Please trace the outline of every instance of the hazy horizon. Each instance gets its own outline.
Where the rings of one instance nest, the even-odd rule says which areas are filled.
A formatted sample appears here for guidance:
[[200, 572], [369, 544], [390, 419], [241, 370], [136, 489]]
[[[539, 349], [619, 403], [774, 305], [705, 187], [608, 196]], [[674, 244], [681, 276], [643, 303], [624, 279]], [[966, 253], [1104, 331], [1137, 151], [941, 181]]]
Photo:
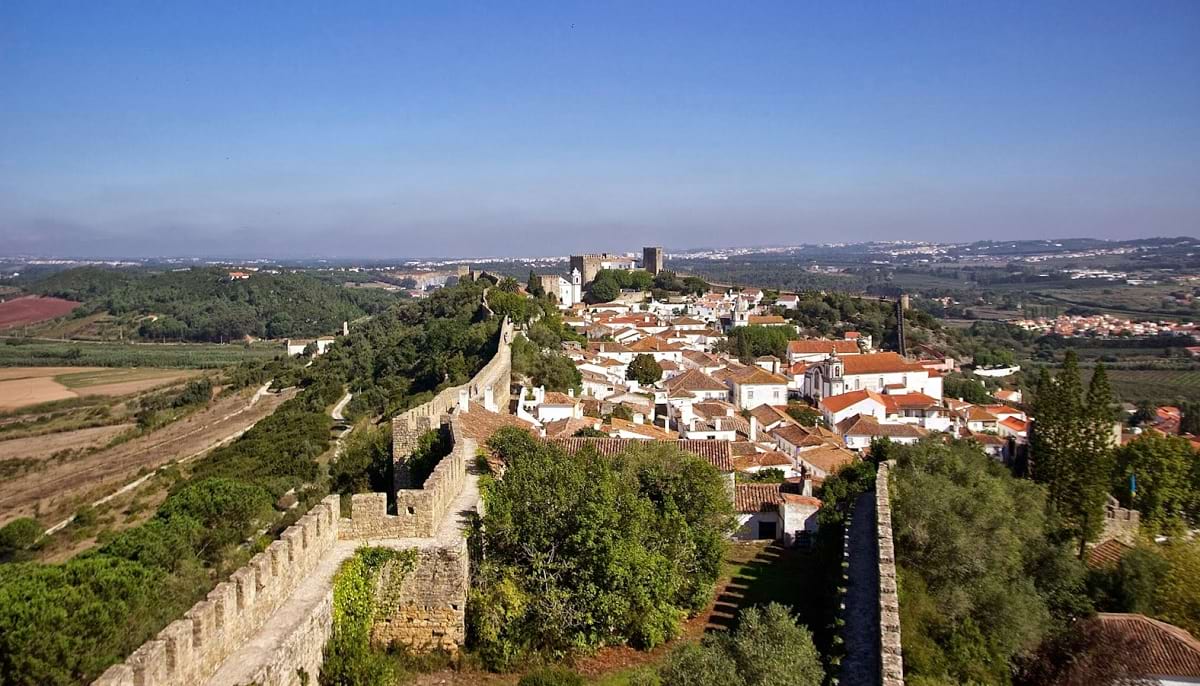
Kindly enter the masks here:
[[311, 258], [562, 255], [582, 251], [844, 242], [905, 239], [947, 242], [1087, 237], [1114, 239], [1200, 235], [1200, 3], [1184, 1], [865, 5], [861, 6], [527, 3], [518, 6], [258, 3], [47, 3], [13, 0], [0, 4], [0, 90], [9, 95], [0, 111], [0, 252], [101, 258], [161, 256]]

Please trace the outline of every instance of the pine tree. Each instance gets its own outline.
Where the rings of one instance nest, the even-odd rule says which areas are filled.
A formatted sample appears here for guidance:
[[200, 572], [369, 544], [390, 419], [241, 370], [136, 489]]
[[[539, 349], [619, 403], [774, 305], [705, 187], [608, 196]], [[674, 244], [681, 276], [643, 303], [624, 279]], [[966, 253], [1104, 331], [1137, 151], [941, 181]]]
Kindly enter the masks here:
[[1113, 467], [1113, 453], [1115, 442], [1113, 438], [1113, 396], [1104, 365], [1100, 363], [1096, 367], [1089, 384], [1082, 420], [1080, 443], [1081, 449], [1077, 456], [1076, 469], [1078, 473], [1078, 502], [1082, 541], [1092, 540], [1099, 532], [1103, 521], [1104, 508]]

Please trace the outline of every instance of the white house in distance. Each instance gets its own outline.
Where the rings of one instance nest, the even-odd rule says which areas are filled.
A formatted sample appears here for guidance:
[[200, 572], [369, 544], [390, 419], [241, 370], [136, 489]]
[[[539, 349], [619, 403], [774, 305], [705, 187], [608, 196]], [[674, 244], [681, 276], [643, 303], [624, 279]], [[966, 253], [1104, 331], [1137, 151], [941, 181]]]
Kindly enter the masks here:
[[285, 339], [285, 346], [288, 355], [293, 356], [302, 355], [309, 345], [315, 344], [315, 354], [318, 355], [324, 354], [328, 349], [335, 342], [336, 338], [327, 336], [315, 339]]
[[733, 402], [739, 409], [750, 410], [761, 404], [785, 405], [787, 401], [788, 378], [767, 371], [757, 366], [749, 366], [736, 369], [727, 368], [718, 373], [718, 378], [728, 385], [733, 395]]

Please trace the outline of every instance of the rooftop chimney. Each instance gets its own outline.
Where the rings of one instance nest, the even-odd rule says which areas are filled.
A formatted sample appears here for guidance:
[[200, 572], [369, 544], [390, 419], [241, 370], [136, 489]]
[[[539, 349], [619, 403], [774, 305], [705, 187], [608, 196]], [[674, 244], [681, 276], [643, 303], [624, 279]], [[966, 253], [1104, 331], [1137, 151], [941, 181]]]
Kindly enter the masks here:
[[469, 413], [469, 392], [467, 388], [463, 388], [458, 391], [458, 408], [461, 413]]
[[748, 437], [750, 442], [757, 442], [758, 424], [758, 420], [752, 414], [749, 419], [749, 433]]
[[494, 400], [493, 388], [490, 385], [485, 387], [484, 392], [484, 407], [491, 412], [498, 412], [498, 410]]

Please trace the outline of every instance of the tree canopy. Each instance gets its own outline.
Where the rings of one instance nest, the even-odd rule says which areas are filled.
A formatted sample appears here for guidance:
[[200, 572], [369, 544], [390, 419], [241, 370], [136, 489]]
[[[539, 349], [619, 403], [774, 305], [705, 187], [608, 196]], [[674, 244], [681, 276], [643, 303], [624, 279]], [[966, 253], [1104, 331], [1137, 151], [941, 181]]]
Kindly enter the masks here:
[[1007, 684], [1014, 658], [1034, 649], [1054, 627], [1090, 612], [1082, 564], [1050, 536], [1043, 488], [1026, 480], [1015, 478], [971, 442], [925, 439], [913, 446], [893, 445], [888, 456], [898, 461], [893, 474], [893, 522], [900, 581], [900, 601], [906, 670], [936, 683]]
[[520, 658], [535, 653], [560, 657], [573, 651], [608, 644], [627, 643], [650, 648], [676, 635], [683, 617], [704, 607], [711, 597], [732, 522], [730, 505], [719, 473], [706, 462], [666, 444], [646, 444], [609, 459], [586, 449], [572, 456], [517, 429], [502, 429], [488, 444], [508, 465], [503, 477], [484, 488], [486, 509], [474, 541], [482, 557], [470, 599], [469, 635], [487, 664], [500, 668], [510, 667]]

